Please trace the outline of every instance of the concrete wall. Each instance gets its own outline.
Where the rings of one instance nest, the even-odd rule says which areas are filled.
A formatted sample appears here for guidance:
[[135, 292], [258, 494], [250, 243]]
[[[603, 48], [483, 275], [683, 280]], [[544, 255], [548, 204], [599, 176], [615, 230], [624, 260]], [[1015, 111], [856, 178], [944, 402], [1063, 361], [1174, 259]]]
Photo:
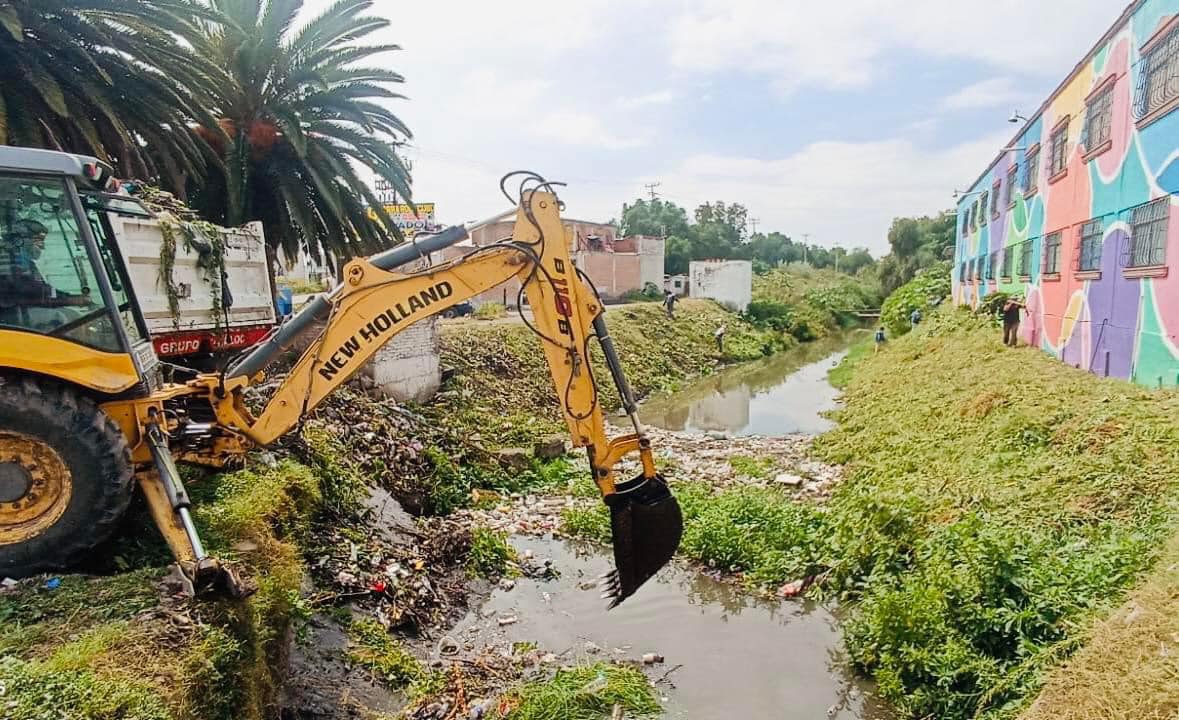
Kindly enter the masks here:
[[[438, 316], [418, 321], [399, 333], [373, 356], [371, 360], [360, 370], [362, 376], [373, 390], [402, 402], [424, 402], [432, 397], [441, 385], [440, 346], [438, 328]], [[423, 260], [409, 266], [409, 272], [423, 269], [427, 266]]]
[[[1133, 4], [1009, 144], [1017, 150], [1000, 153], [959, 202], [953, 292], [956, 303], [975, 306], [990, 293], [1003, 292], [1025, 295], [1030, 314], [1021, 325], [1021, 339], [1074, 366], [1152, 386], [1179, 384], [1179, 220], [1174, 193], [1179, 192], [1179, 156], [1175, 151], [1179, 136], [1179, 82], [1148, 76], [1146, 58], [1153, 53], [1179, 53], [1179, 25], [1176, 0], [1146, 0]], [[1091, 102], [1112, 87], [1108, 141], [1094, 142], [1085, 131]], [[1163, 236], [1160, 245], [1148, 244], [1145, 230], [1135, 233], [1135, 219], [1151, 201], [1164, 218], [1157, 226]], [[1064, 172], [1050, 172], [1053, 134], [1067, 127]], [[1082, 229], [1099, 226], [1087, 244], [1082, 248]], [[1059, 250], [1046, 240], [1060, 236]]]
[[663, 284], [663, 289], [672, 292], [678, 296], [684, 296], [688, 294], [689, 286], [689, 276], [684, 273], [679, 275], [669, 275], [664, 277]]
[[640, 256], [640, 288], [644, 287], [649, 283], [658, 288], [662, 288], [664, 273], [665, 249], [665, 241], [662, 237], [650, 236], [636, 236], [638, 240], [638, 252]]
[[697, 298], [709, 298], [738, 311], [744, 311], [751, 301], [752, 273], [751, 261], [741, 260], [705, 260], [690, 262], [689, 269], [690, 297]]

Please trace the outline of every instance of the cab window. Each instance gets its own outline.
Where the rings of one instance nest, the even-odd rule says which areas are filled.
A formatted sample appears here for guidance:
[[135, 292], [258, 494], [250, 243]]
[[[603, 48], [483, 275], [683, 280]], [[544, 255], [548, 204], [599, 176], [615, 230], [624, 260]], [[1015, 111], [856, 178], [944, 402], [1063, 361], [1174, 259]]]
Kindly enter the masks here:
[[0, 177], [0, 328], [28, 331], [74, 341], [104, 351], [120, 353], [123, 349], [110, 312], [106, 307], [75, 216], [71, 208], [64, 179]]

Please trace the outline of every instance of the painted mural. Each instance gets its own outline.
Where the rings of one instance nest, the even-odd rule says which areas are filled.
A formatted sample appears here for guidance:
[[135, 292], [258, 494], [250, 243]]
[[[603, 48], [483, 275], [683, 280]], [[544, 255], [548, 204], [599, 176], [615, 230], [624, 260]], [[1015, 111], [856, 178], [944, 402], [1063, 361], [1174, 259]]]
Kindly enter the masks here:
[[956, 259], [953, 282], [954, 300], [972, 306], [992, 292], [1023, 295], [1029, 312], [1020, 328], [1021, 339], [1077, 367], [1155, 387], [1179, 384], [1179, 167], [1179, 0], [1145, 0], [1130, 7], [1099, 48], [1075, 72], [959, 202]]

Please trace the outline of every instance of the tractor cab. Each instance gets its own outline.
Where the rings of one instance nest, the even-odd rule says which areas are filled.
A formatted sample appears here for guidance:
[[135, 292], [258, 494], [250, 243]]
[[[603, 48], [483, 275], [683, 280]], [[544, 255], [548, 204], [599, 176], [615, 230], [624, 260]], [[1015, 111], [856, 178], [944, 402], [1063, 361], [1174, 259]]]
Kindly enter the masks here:
[[104, 394], [145, 394], [151, 389], [158, 364], [101, 201], [102, 194], [117, 187], [110, 168], [95, 158], [35, 149], [0, 147], [0, 370], [6, 368], [67, 381]]

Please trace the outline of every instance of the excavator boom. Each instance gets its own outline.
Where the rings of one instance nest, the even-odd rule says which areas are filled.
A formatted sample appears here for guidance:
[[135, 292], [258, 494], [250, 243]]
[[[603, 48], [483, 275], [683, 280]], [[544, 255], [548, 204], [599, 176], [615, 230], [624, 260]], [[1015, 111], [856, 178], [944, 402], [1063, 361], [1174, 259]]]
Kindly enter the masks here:
[[[250, 444], [266, 446], [293, 428], [328, 395], [354, 375], [373, 354], [405, 328], [515, 277], [532, 310], [532, 321], [522, 318], [540, 340], [573, 446], [587, 449], [595, 482], [610, 509], [616, 570], [607, 580], [606, 589], [613, 606], [630, 595], [673, 557], [682, 533], [681, 510], [654, 466], [651, 447], [637, 416], [635, 403], [606, 327], [602, 303], [591, 283], [575, 266], [570, 255], [572, 237], [559, 218], [560, 203], [550, 183], [529, 173], [522, 185], [511, 239], [474, 249], [460, 258], [416, 272], [398, 272], [398, 268], [467, 237], [465, 229], [455, 227], [417, 244], [407, 244], [371, 258], [353, 260], [344, 267], [342, 284], [329, 296], [317, 298], [253, 352], [221, 375], [204, 375], [188, 383], [193, 392], [206, 393], [221, 429], [248, 442], [213, 444], [209, 457], [184, 457], [224, 465], [224, 453], [243, 450]], [[322, 323], [322, 328], [257, 416], [247, 410], [241, 394], [301, 334]], [[606, 432], [599, 389], [589, 362], [590, 340], [597, 340], [634, 432], [610, 439]], [[184, 495], [168, 464], [158, 460], [141, 482], [159, 481], [180, 491], [147, 492], [149, 499]], [[637, 454], [641, 470], [637, 476], [618, 480], [614, 467], [627, 454]], [[182, 515], [178, 526], [196, 549], [190, 554], [201, 563], [199, 540], [181, 508], [171, 508]], [[173, 531], [172, 548], [182, 544]]]

